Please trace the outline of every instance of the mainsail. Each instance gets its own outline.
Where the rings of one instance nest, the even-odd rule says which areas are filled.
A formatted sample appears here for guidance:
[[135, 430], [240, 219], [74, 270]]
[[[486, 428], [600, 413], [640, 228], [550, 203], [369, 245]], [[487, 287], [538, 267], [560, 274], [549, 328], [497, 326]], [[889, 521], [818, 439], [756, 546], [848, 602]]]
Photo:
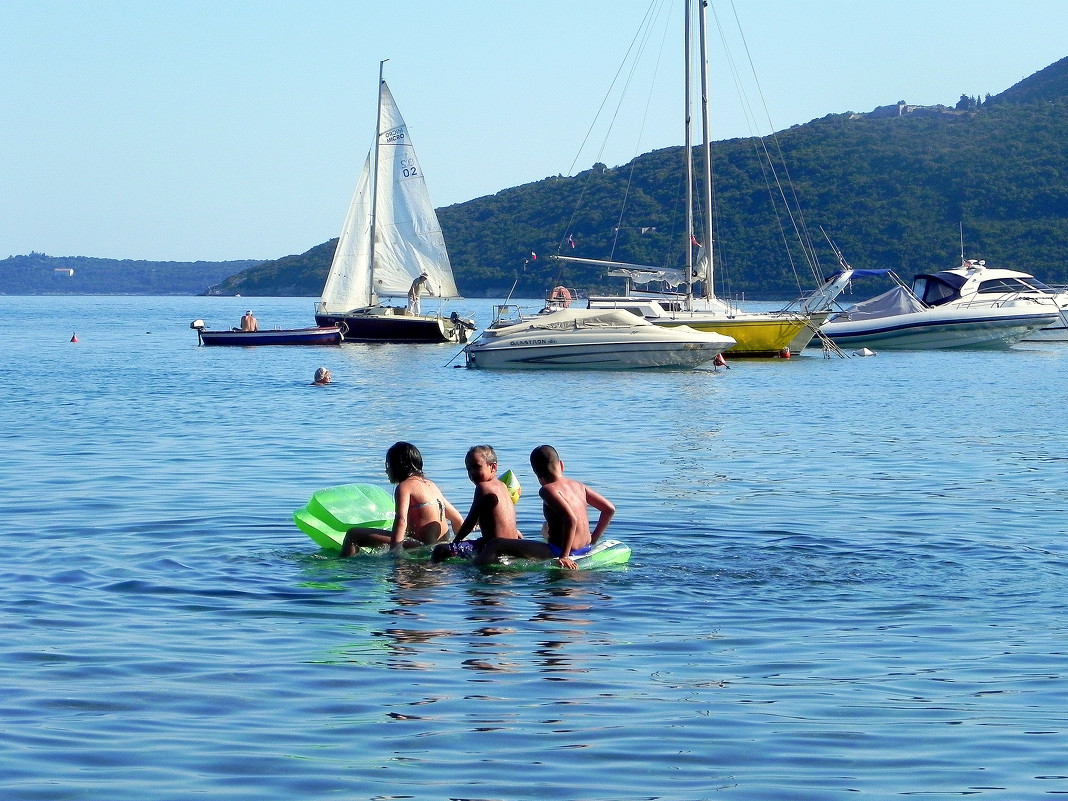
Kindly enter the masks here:
[[[424, 291], [441, 298], [456, 298], [458, 294], [442, 232], [405, 123], [387, 85], [382, 81], [380, 86], [379, 133], [367, 158], [350, 205], [320, 302], [320, 310], [338, 312], [373, 306], [380, 297], [404, 297], [415, 279], [425, 272], [430, 280]], [[371, 181], [372, 165], [377, 165], [377, 181]], [[374, 230], [374, 248], [370, 244]]]

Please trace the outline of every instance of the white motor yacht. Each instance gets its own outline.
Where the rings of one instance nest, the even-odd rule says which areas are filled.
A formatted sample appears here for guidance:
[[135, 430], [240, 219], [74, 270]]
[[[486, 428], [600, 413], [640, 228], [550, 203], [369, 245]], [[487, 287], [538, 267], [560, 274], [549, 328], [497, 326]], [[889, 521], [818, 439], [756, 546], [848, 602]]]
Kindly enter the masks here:
[[854, 277], [886, 275], [897, 285], [888, 292], [853, 306], [831, 317], [821, 328], [821, 332], [841, 348], [866, 347], [890, 349], [1006, 348], [1050, 326], [1063, 323], [1061, 311], [1052, 295], [1044, 293], [1036, 287], [1010, 286], [1005, 283], [1012, 271], [986, 269], [984, 262], [970, 260], [953, 270], [917, 275], [910, 290], [891, 270], [854, 270]]
[[715, 333], [698, 331], [685, 326], [666, 328], [655, 325], [624, 310], [561, 309], [505, 326], [491, 326], [465, 348], [467, 366], [471, 368], [507, 369], [555, 368], [582, 369], [691, 368], [710, 362], [736, 343], [733, 338]]
[[1056, 307], [1059, 318], [1048, 326], [1029, 332], [1022, 341], [1068, 341], [1068, 290], [1049, 286], [1028, 273], [1009, 269], [987, 267], [985, 260], [964, 260], [958, 269], [919, 275], [914, 278], [912, 290], [917, 297], [929, 306], [943, 305], [964, 297], [974, 298], [975, 302], [996, 304], [1024, 297], [1053, 302]]

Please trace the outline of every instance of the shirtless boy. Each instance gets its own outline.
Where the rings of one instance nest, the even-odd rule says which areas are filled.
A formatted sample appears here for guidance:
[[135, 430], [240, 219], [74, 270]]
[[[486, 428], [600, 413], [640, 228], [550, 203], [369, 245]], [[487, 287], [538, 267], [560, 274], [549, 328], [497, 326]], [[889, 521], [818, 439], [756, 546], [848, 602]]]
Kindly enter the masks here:
[[[493, 447], [486, 445], [471, 447], [465, 456], [465, 463], [469, 478], [476, 485], [471, 507], [466, 518], [457, 530], [453, 543], [437, 545], [432, 555], [432, 562], [439, 562], [452, 557], [473, 557], [491, 540], [498, 538], [515, 540], [522, 538], [516, 526], [515, 507], [509, 495], [508, 488], [497, 476], [497, 457]], [[481, 529], [481, 539], [473, 541], [464, 541], [477, 525]]]
[[422, 473], [423, 460], [418, 448], [408, 442], [397, 442], [386, 453], [386, 471], [390, 482], [397, 485], [394, 495], [396, 515], [392, 532], [374, 528], [354, 527], [347, 532], [342, 546], [341, 557], [355, 556], [360, 547], [374, 547], [388, 544], [393, 550], [400, 547], [409, 548], [433, 544], [448, 537], [448, 524], [458, 527], [463, 521], [455, 507], [445, 499], [439, 488]]
[[[473, 562], [479, 565], [490, 564], [502, 555], [541, 560], [556, 558], [562, 567], [574, 570], [577, 566], [572, 557], [584, 555], [603, 534], [615, 513], [615, 507], [608, 499], [580, 482], [564, 477], [564, 465], [555, 449], [547, 444], [533, 450], [530, 456], [531, 466], [541, 486], [539, 494], [543, 501], [543, 511], [547, 528], [547, 543], [528, 540], [514, 540], [496, 539], [488, 542]], [[587, 510], [588, 505], [600, 512], [595, 528], [591, 534]]]

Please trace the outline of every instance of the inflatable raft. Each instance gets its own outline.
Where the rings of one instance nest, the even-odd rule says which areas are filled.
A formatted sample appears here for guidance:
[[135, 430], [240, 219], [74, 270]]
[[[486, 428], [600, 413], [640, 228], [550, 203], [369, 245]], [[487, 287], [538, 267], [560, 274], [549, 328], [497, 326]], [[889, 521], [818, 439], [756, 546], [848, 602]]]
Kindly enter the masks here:
[[[605, 539], [597, 542], [588, 554], [572, 557], [577, 570], [591, 570], [623, 565], [630, 561], [631, 549], [621, 541], [610, 539]], [[482, 569], [497, 571], [534, 571], [541, 570], [569, 572], [567, 568], [561, 567], [556, 559], [542, 560], [533, 560], [503, 556], [498, 563], [487, 565]]]
[[[340, 552], [347, 531], [356, 526], [382, 529], [387, 532], [391, 530], [395, 519], [394, 497], [382, 487], [366, 484], [346, 484], [320, 490], [314, 493], [305, 506], [293, 513], [294, 524], [324, 550]], [[588, 554], [573, 558], [580, 571], [621, 565], [630, 561], [631, 549], [619, 540], [606, 539], [597, 543]], [[502, 562], [485, 567], [491, 570], [565, 570], [554, 560], [534, 560], [502, 557]], [[518, 500], [521, 490], [517, 478], [509, 471], [502, 476], [514, 501]], [[425, 546], [404, 551], [406, 559], [428, 560], [433, 547]], [[380, 555], [390, 552], [387, 547], [373, 549], [361, 548], [361, 554]], [[447, 562], [470, 562], [462, 559], [451, 559]]]
[[395, 516], [394, 500], [391, 494], [380, 487], [366, 484], [347, 484], [320, 490], [314, 493], [304, 507], [295, 511], [293, 515], [295, 524], [323, 549], [340, 552], [347, 530], [356, 526], [378, 528], [388, 532], [392, 529]]

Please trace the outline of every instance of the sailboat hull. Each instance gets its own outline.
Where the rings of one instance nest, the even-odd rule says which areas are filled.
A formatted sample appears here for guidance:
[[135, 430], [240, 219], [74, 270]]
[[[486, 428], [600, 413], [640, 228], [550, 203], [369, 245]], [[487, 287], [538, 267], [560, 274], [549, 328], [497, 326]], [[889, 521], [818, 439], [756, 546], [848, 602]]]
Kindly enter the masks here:
[[[781, 317], [741, 316], [734, 318], [703, 318], [698, 315], [681, 314], [670, 320], [649, 320], [665, 328], [685, 325], [700, 331], [713, 332], [732, 337], [738, 343], [727, 351], [731, 356], [753, 358], [780, 357], [785, 349], [793, 350], [792, 343], [804, 334], [809, 321], [805, 318], [791, 315]], [[809, 335], [809, 339], [815, 334], [814, 329]]]
[[427, 343], [458, 343], [466, 341], [467, 329], [448, 318], [438, 316], [405, 314], [403, 309], [396, 310], [390, 307], [341, 313], [316, 313], [315, 320], [318, 325], [342, 325], [346, 342]]
[[668, 311], [662, 304], [641, 296], [590, 296], [587, 306], [592, 309], [625, 309], [660, 327], [669, 328], [685, 326], [707, 333], [717, 333], [734, 339], [738, 343], [729, 349], [731, 356], [753, 358], [781, 356], [785, 348], [797, 354], [815, 334], [818, 323], [813, 325], [808, 315], [789, 313], [736, 312], [730, 314], [699, 310], [689, 311]]

